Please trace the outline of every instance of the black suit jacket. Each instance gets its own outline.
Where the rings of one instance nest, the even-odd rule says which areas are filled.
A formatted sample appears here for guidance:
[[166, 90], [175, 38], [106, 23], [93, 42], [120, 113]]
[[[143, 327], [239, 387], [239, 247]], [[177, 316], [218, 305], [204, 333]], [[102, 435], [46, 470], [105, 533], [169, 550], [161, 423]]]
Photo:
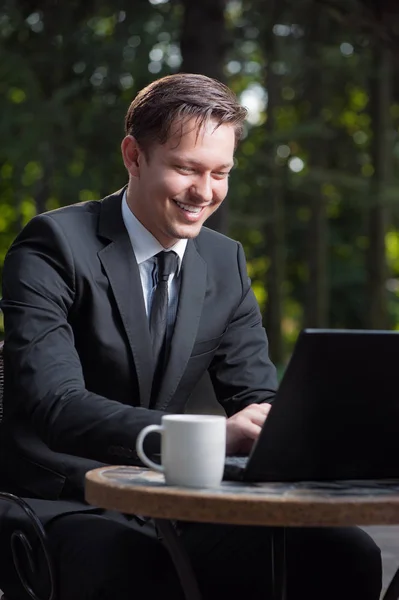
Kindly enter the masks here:
[[[2, 307], [5, 323], [5, 382], [4, 421], [2, 426], [3, 468], [26, 495], [49, 499], [82, 497], [85, 471], [105, 463], [139, 464], [134, 442], [139, 431], [148, 424], [159, 423], [164, 412], [183, 412], [191, 394], [205, 372], [209, 373], [218, 400], [229, 416], [251, 403], [271, 400], [276, 390], [275, 370], [269, 359], [266, 334], [262, 326], [260, 312], [247, 276], [244, 254], [240, 244], [204, 227], [196, 239], [188, 242], [181, 270], [182, 279], [178, 309], [168, 362], [154, 408], [149, 408], [153, 369], [149, 331], [138, 268], [121, 213], [122, 190], [101, 200], [74, 205], [37, 216], [27, 225], [9, 250], [4, 266]], [[158, 436], [148, 436], [147, 452], [157, 452]]]

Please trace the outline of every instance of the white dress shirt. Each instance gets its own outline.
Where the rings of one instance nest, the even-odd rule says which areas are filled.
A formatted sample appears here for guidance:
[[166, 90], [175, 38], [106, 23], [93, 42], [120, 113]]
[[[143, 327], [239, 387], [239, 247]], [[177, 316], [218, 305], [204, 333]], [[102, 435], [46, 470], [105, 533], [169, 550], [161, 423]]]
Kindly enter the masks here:
[[155, 255], [162, 251], [169, 251], [173, 250], [177, 255], [177, 272], [170, 275], [168, 282], [168, 313], [167, 338], [170, 340], [176, 318], [181, 279], [180, 275], [182, 262], [187, 244], [187, 239], [178, 240], [176, 244], [169, 248], [165, 249], [158, 241], [141, 223], [135, 216], [130, 209], [127, 203], [127, 194], [125, 190], [122, 201], [122, 217], [130, 239], [139, 268], [144, 299], [147, 316], [149, 319], [152, 303], [153, 294], [157, 283], [157, 263]]

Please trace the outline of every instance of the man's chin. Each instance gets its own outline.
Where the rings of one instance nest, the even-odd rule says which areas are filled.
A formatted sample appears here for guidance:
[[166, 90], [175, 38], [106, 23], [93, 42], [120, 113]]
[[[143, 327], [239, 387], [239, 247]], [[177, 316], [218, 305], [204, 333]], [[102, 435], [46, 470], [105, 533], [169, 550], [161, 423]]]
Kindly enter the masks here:
[[196, 224], [192, 226], [186, 227], [177, 228], [172, 232], [171, 232], [174, 238], [177, 239], [192, 239], [198, 236], [202, 227], [203, 223], [199, 224]]

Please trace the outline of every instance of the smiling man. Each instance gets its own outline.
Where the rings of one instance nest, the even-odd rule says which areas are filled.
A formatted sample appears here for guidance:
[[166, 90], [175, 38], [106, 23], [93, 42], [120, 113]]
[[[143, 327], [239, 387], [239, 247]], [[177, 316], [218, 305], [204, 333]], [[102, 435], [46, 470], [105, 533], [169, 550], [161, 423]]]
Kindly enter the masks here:
[[130, 209], [143, 226], [166, 248], [170, 247], [179, 239], [190, 239], [197, 237], [206, 219], [219, 208], [227, 194], [229, 173], [232, 168], [236, 134], [233, 126], [210, 120], [204, 123], [199, 132], [196, 118], [183, 118], [179, 130], [172, 131], [165, 144], [152, 146], [150, 154], [135, 136], [128, 135], [123, 139], [122, 150], [125, 165], [130, 176], [127, 194], [127, 201]]
[[[242, 245], [202, 226], [225, 199], [236, 146], [241, 136], [245, 112], [232, 92], [219, 82], [200, 75], [178, 74], [155, 81], [136, 96], [128, 110], [121, 154], [128, 174], [128, 186], [102, 200], [73, 205], [35, 217], [18, 236], [9, 251], [4, 266], [2, 307], [5, 321], [5, 381], [2, 469], [15, 488], [25, 496], [47, 500], [39, 506], [57, 567], [59, 600], [157, 599], [163, 595], [178, 600], [182, 594], [169, 557], [157, 538], [153, 523], [89, 507], [83, 502], [84, 476], [88, 469], [105, 464], [140, 464], [135, 451], [135, 440], [142, 427], [160, 421], [164, 412], [183, 413], [202, 380], [207, 377], [227, 415], [227, 453], [248, 452], [261, 429], [277, 387], [275, 370], [268, 356], [267, 339], [247, 274]], [[363, 600], [378, 600], [381, 583], [380, 552], [365, 533], [354, 529], [316, 530], [298, 529], [288, 532], [289, 587], [297, 598], [332, 600], [354, 598], [354, 588]], [[199, 578], [204, 599], [269, 598], [270, 531], [266, 528], [181, 524], [181, 534]], [[0, 588], [14, 599], [27, 597], [13, 578], [13, 570], [5, 568], [0, 574]], [[157, 452], [159, 440], [150, 438], [146, 453]], [[167, 295], [159, 296], [160, 281], [167, 282]]]

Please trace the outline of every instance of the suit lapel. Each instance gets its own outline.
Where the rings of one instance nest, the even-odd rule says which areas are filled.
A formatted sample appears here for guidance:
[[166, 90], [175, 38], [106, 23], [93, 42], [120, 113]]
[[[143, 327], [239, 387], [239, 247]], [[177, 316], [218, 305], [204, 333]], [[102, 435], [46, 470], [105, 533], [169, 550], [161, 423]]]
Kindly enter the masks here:
[[162, 409], [166, 407], [173, 395], [186, 368], [196, 338], [203, 305], [206, 288], [206, 281], [207, 269], [206, 264], [198, 253], [193, 241], [189, 239], [183, 261], [181, 274], [182, 278], [177, 315], [171, 343], [170, 354], [156, 402], [155, 408]]
[[122, 218], [121, 205], [124, 190], [119, 192], [104, 199], [101, 206], [98, 235], [112, 241], [99, 251], [98, 255], [110, 283], [134, 359], [139, 386], [140, 405], [149, 407], [153, 370], [153, 364], [150, 337], [139, 270], [128, 234]]

